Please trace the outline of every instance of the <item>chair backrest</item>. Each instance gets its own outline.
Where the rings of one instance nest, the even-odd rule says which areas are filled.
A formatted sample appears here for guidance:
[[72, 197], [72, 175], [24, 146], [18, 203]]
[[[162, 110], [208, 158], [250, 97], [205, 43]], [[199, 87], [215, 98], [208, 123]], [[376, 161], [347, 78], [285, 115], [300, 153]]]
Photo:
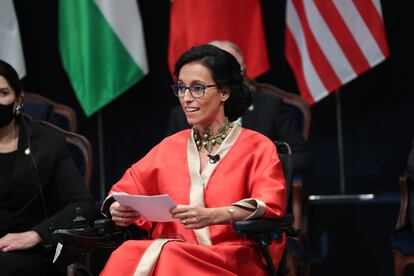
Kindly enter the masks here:
[[50, 127], [55, 129], [60, 132], [64, 134], [68, 147], [69, 151], [74, 162], [78, 168], [81, 174], [84, 178], [85, 184], [89, 189], [92, 175], [93, 158], [92, 160], [92, 147], [90, 143], [87, 138], [80, 134], [73, 132], [64, 130], [49, 122], [44, 121], [40, 121], [40, 123], [44, 124]]
[[408, 224], [411, 224], [411, 228], [413, 226], [412, 223], [414, 223], [414, 182], [411, 178], [406, 175], [400, 177], [399, 181], [400, 183], [400, 187], [401, 197], [400, 208], [396, 225], [396, 229], [399, 229], [403, 227]]
[[299, 127], [303, 130], [303, 137], [307, 140], [309, 135], [311, 123], [311, 113], [309, 104], [302, 97], [292, 93], [287, 92], [273, 85], [266, 83], [254, 82], [255, 87], [256, 86], [257, 90], [263, 92], [271, 94], [276, 95], [282, 98], [285, 103], [287, 104], [289, 113], [293, 116], [290, 117], [300, 117]]
[[279, 158], [282, 164], [283, 170], [285, 177], [288, 190], [288, 198], [289, 198], [292, 185], [293, 168], [292, 165], [292, 150], [289, 144], [285, 142], [281, 141], [273, 141], [276, 147]]
[[55, 102], [45, 97], [38, 94], [26, 92], [24, 94], [24, 107], [23, 112], [28, 115], [33, 119], [37, 121], [46, 121], [51, 123], [65, 130], [73, 132], [77, 132], [77, 118], [76, 114], [72, 108], [66, 105]]
[[[44, 121], [39, 122], [55, 129], [63, 134], [67, 143], [69, 151], [73, 160], [79, 171], [83, 177], [84, 183], [89, 191], [91, 182], [92, 174], [93, 163], [92, 154], [92, 147], [90, 143], [87, 138], [80, 134], [70, 131], [65, 130], [55, 125], [50, 122]], [[87, 275], [93, 275], [88, 273], [88, 271], [82, 267], [79, 268], [76, 263], [72, 263], [67, 266], [67, 272], [66, 276]], [[85, 254], [87, 258], [91, 257], [89, 255]], [[82, 273], [78, 272], [81, 271]]]
[[292, 164], [293, 160], [293, 153], [291, 148], [289, 144], [285, 142], [281, 141], [273, 141], [276, 147], [279, 158], [282, 164], [283, 171], [285, 176], [287, 193], [287, 213], [292, 213], [294, 217], [296, 215], [293, 211], [292, 199], [293, 177], [293, 168]]
[[[308, 140], [311, 124], [311, 110], [309, 105], [305, 99], [300, 96], [283, 90], [273, 85], [267, 83], [253, 82], [257, 90], [262, 92], [267, 93], [281, 97], [286, 105], [290, 116], [296, 123], [298, 128], [302, 130], [303, 137]], [[308, 229], [308, 189], [304, 184], [301, 178], [295, 178], [292, 181], [291, 186], [288, 186], [289, 190], [288, 201], [288, 212], [291, 212], [294, 216], [294, 220], [293, 227], [296, 229], [300, 229], [301, 235], [301, 239], [305, 240], [307, 235]], [[304, 241], [300, 242], [304, 244]]]

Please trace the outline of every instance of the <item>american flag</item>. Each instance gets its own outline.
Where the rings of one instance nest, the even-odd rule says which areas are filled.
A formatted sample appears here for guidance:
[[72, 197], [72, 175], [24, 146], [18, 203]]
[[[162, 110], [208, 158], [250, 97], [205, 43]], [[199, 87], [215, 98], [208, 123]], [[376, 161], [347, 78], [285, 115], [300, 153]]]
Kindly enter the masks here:
[[369, 69], [380, 63], [389, 56], [384, 27], [380, 1], [376, 0], [287, 0], [286, 17], [285, 52], [286, 57], [295, 75], [301, 95], [311, 104], [317, 102]]

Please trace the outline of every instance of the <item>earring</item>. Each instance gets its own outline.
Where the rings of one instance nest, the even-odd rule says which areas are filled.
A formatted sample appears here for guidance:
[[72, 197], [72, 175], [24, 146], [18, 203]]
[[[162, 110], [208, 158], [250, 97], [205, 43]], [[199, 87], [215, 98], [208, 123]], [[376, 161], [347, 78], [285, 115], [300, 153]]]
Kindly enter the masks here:
[[22, 111], [22, 106], [20, 103], [16, 108], [16, 115], [20, 115]]

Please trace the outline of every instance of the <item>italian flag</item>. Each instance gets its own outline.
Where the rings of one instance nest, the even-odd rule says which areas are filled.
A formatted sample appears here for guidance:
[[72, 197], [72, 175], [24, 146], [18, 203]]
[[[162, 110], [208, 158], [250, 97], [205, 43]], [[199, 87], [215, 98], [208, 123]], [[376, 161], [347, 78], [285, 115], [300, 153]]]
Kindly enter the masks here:
[[124, 0], [120, 1], [108, 0], [59, 0], [59, 44], [63, 65], [68, 75], [80, 103], [86, 115], [90, 116], [113, 100], [145, 76], [148, 72], [144, 38], [139, 8], [136, 0]]

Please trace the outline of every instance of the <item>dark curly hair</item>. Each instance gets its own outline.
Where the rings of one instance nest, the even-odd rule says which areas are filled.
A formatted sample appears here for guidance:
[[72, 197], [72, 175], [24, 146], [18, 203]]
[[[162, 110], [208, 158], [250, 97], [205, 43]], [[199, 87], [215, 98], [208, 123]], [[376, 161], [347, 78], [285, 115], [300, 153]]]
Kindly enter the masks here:
[[212, 77], [218, 88], [225, 88], [229, 90], [230, 94], [229, 98], [225, 101], [224, 108], [225, 115], [230, 121], [234, 121], [244, 114], [246, 110], [251, 104], [251, 95], [248, 88], [244, 83], [244, 78], [241, 71], [240, 65], [236, 59], [229, 53], [213, 45], [201, 45], [193, 47], [182, 55], [175, 64], [174, 75], [178, 78], [180, 70], [183, 66], [191, 62], [196, 61], [205, 66], [210, 70]]
[[12, 89], [15, 91], [16, 95], [20, 95], [22, 92], [22, 88], [18, 75], [16, 71], [11, 65], [4, 61], [0, 59], [0, 76], [3, 76], [7, 81]]

